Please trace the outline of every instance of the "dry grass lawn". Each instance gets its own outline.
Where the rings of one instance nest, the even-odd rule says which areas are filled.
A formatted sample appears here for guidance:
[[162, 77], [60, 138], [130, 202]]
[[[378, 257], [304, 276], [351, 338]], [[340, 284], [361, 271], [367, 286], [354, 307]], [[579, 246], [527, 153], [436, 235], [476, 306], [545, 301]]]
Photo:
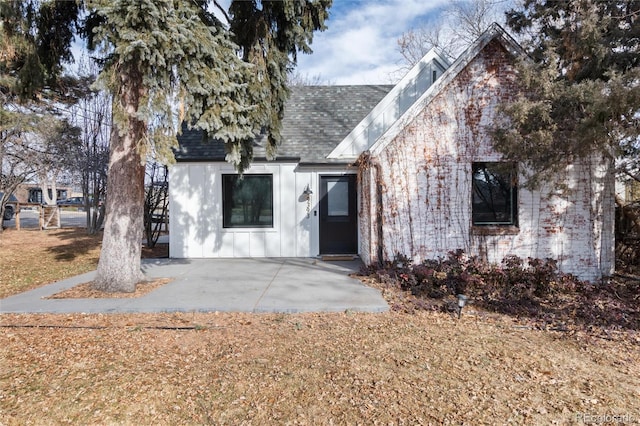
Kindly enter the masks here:
[[[98, 263], [102, 234], [88, 235], [84, 229], [78, 228], [64, 228], [55, 230], [25, 230], [5, 229], [0, 235], [0, 299], [16, 294], [50, 283], [95, 270]], [[168, 257], [168, 249], [167, 245], [158, 245], [153, 249], [143, 248], [142, 257]]]
[[78, 229], [64, 229], [43, 231], [6, 229], [0, 235], [0, 255], [1, 263], [0, 280], [0, 298], [26, 291], [42, 285], [94, 270], [97, 266], [100, 250], [101, 235], [88, 236], [84, 230]]
[[[558, 332], [537, 330], [516, 318], [470, 311], [459, 320], [450, 314], [429, 312], [369, 314], [361, 313], [319, 314], [240, 314], [204, 313], [112, 315], [0, 315], [0, 425], [51, 424], [417, 424], [586, 424], [605, 419], [622, 424], [640, 423], [640, 342], [636, 330], [613, 334], [605, 340], [586, 331]], [[12, 295], [15, 280], [44, 283], [26, 276], [34, 264], [47, 271], [50, 280], [84, 271], [97, 256], [98, 245], [71, 231], [43, 232], [37, 239], [47, 250], [34, 258], [26, 237], [6, 239], [0, 234], [0, 292]], [[6, 271], [8, 253], [15, 263]]]

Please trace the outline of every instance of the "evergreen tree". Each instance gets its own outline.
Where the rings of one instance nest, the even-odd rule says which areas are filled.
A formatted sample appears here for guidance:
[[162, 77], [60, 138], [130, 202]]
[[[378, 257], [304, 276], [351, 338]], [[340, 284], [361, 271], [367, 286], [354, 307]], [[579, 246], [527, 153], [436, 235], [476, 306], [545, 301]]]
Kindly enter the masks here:
[[105, 66], [98, 80], [114, 97], [105, 230], [96, 283], [97, 288], [108, 291], [133, 291], [142, 277], [140, 262], [144, 199], [144, 164], [150, 147], [166, 161], [172, 161], [172, 148], [176, 147], [176, 132], [184, 122], [226, 142], [228, 160], [240, 171], [247, 167], [252, 157], [251, 142], [265, 128], [269, 133], [269, 144], [272, 153], [278, 141], [279, 124], [286, 95], [286, 72], [295, 63], [297, 50], [308, 51], [314, 30], [323, 29], [330, 0], [241, 1], [232, 3], [229, 16], [231, 31], [207, 9], [208, 1], [144, 0], [88, 0], [90, 43], [105, 53]]
[[518, 34], [529, 39], [523, 46], [529, 55], [519, 65], [519, 80], [524, 90], [522, 96], [513, 102], [502, 106], [501, 110], [507, 119], [495, 129], [496, 147], [510, 159], [522, 161], [532, 173], [528, 182], [535, 186], [547, 172], [561, 169], [570, 162], [594, 155], [617, 161], [620, 171], [639, 180], [639, 160], [640, 68], [640, 0], [575, 0], [567, 1], [545, 0], [525, 0], [522, 10], [512, 10], [507, 13], [507, 24]]
[[[68, 79], [60, 78], [61, 64], [71, 58], [70, 45], [75, 29], [86, 38], [90, 47], [102, 52], [102, 70], [96, 84], [113, 95], [113, 119], [106, 204], [106, 224], [95, 287], [109, 291], [133, 291], [141, 278], [140, 263], [144, 197], [144, 167], [147, 152], [151, 150], [166, 162], [171, 162], [177, 142], [176, 135], [184, 122], [224, 141], [227, 149], [227, 159], [241, 172], [251, 163], [253, 139], [263, 131], [268, 131], [268, 151], [273, 154], [277, 145], [283, 106], [287, 96], [286, 76], [295, 64], [298, 50], [308, 53], [314, 30], [323, 30], [331, 0], [267, 0], [233, 1], [224, 24], [210, 11], [210, 7], [220, 8], [217, 2], [210, 0], [87, 0], [83, 2], [60, 0], [17, 0], [0, 3], [1, 24], [0, 55], [0, 94], [14, 98], [39, 99], [51, 88], [60, 87], [59, 95], [68, 93]], [[77, 27], [80, 6], [86, 9], [86, 19]], [[12, 116], [4, 108], [0, 111], [3, 119]]]
[[[25, 180], [52, 168], [51, 160], [55, 159], [54, 167], [61, 165], [64, 160], [56, 156], [72, 138], [76, 130], [57, 114], [54, 102], [67, 102], [74, 99], [77, 93], [75, 88], [84, 87], [80, 81], [62, 75], [63, 63], [71, 59], [71, 44], [79, 11], [76, 1], [13, 0], [0, 2], [0, 192], [4, 193], [0, 204], [0, 213], [8, 196]], [[59, 133], [60, 137], [50, 138]]]
[[71, 46], [74, 36], [80, 7], [75, 1], [12, 0], [0, 2], [0, 90], [12, 99], [19, 98], [23, 102], [30, 100], [38, 100], [45, 96], [60, 98], [67, 91], [70, 80], [62, 78], [64, 63], [72, 59]]
[[[234, 42], [240, 46], [243, 60], [254, 65], [256, 76], [250, 80], [248, 90], [255, 97], [254, 102], [265, 107], [257, 108], [250, 112], [249, 119], [267, 133], [267, 155], [273, 156], [280, 139], [280, 123], [283, 116], [284, 104], [288, 95], [288, 76], [294, 68], [297, 58], [297, 52], [311, 53], [310, 46], [314, 30], [324, 29], [324, 22], [328, 17], [328, 10], [333, 0], [319, 0], [307, 1], [287, 0], [285, 1], [233, 1], [230, 7], [230, 29]], [[241, 151], [233, 152], [232, 160], [243, 168], [247, 166], [252, 154], [253, 138], [243, 140]], [[249, 154], [240, 158], [241, 153]]]

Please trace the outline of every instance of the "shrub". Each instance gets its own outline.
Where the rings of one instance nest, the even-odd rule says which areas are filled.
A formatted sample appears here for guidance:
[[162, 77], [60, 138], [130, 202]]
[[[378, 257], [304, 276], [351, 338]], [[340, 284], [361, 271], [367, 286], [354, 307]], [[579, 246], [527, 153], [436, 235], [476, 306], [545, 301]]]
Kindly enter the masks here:
[[457, 308], [455, 295], [463, 293], [470, 298], [470, 302], [484, 309], [534, 320], [537, 326], [567, 331], [571, 327], [582, 327], [586, 330], [595, 330], [599, 327], [616, 330], [623, 329], [640, 330], [640, 283], [632, 278], [628, 280], [608, 279], [596, 285], [578, 280], [575, 276], [558, 271], [557, 262], [551, 259], [522, 259], [516, 256], [508, 256], [499, 264], [490, 264], [475, 257], [466, 255], [462, 250], [451, 251], [445, 258], [427, 260], [417, 264], [407, 257], [399, 254], [393, 260], [374, 267], [365, 268], [362, 272], [393, 291], [386, 292], [393, 310], [409, 313], [422, 310], [441, 310], [454, 313]]
[[373, 275], [379, 282], [410, 292], [413, 296], [437, 299], [464, 294], [488, 304], [505, 303], [520, 303], [534, 308], [542, 298], [546, 298], [558, 292], [571, 292], [584, 285], [574, 277], [559, 271], [555, 260], [530, 258], [525, 261], [517, 256], [506, 256], [500, 265], [489, 264], [475, 256], [468, 256], [462, 249], [448, 252], [447, 258], [430, 259], [416, 265], [407, 255], [397, 254], [393, 260], [373, 269], [367, 275]]

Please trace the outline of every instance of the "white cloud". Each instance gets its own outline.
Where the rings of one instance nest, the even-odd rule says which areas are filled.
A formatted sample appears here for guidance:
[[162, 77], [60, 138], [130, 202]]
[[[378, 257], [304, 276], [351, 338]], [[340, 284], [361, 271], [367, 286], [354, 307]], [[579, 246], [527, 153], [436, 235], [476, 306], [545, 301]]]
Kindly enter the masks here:
[[[397, 72], [401, 65], [401, 58], [397, 45], [397, 41], [401, 34], [412, 28], [417, 28], [436, 18], [442, 10], [452, 0], [334, 0], [330, 12], [330, 19], [326, 22], [328, 29], [323, 32], [316, 32], [311, 47], [315, 53], [308, 55], [299, 53], [297, 71], [300, 75], [311, 77], [320, 76], [321, 80], [336, 84], [387, 84], [398, 77]], [[231, 0], [220, 0], [219, 4], [227, 11]]]
[[449, 0], [380, 0], [370, 1], [348, 0], [335, 0], [330, 12], [331, 16], [327, 22], [328, 30], [315, 34], [312, 46], [314, 53], [310, 55], [298, 55], [298, 71], [301, 75], [318, 76], [334, 84], [386, 84], [390, 82], [395, 71], [399, 69], [401, 59], [397, 44], [400, 35], [410, 29], [425, 25], [436, 17]]
[[[300, 75], [312, 78], [318, 76], [321, 80], [335, 84], [388, 84], [398, 79], [399, 75], [397, 71], [401, 68], [401, 58], [398, 48], [397, 41], [403, 32], [425, 25], [434, 20], [448, 4], [451, 0], [334, 0], [330, 13], [330, 19], [326, 22], [328, 29], [323, 32], [316, 32], [311, 47], [315, 53], [308, 55], [299, 53], [297, 71]], [[75, 43], [73, 52], [76, 59], [81, 58], [79, 43]], [[231, 0], [218, 0], [223, 10], [228, 10]], [[224, 19], [217, 8], [212, 6], [211, 10]], [[74, 70], [78, 65], [72, 65]]]

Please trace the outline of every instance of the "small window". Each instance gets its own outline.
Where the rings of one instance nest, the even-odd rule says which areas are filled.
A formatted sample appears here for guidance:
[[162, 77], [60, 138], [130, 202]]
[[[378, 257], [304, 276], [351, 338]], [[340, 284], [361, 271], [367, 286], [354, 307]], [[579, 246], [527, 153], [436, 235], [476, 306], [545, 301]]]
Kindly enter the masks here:
[[473, 179], [472, 210], [472, 224], [479, 226], [496, 225], [517, 226], [517, 172], [515, 164], [511, 163], [485, 162], [481, 163], [473, 163], [472, 168]]
[[349, 216], [349, 181], [343, 180], [339, 180], [337, 181], [327, 181], [327, 216]]
[[222, 175], [223, 203], [223, 228], [257, 227], [268, 228], [273, 227], [273, 175], [246, 175], [242, 177], [233, 173], [233, 175]]

